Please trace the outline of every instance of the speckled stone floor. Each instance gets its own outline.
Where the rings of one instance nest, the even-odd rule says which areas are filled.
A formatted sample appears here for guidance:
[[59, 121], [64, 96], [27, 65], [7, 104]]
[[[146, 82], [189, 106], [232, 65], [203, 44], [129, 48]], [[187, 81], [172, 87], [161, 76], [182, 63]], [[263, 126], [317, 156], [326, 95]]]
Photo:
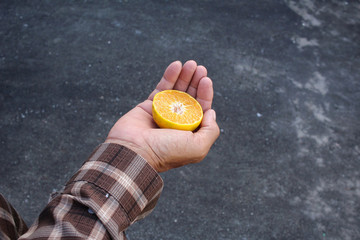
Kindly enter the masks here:
[[159, 203], [152, 215], [128, 229], [129, 239], [242, 239], [358, 239], [360, 235], [360, 17], [360, 1], [321, 1], [310, 0], [214, 1], [12, 1], [2, 0], [0, 4], [0, 149], [0, 191], [13, 203], [30, 225], [46, 203], [50, 192], [60, 189], [86, 158], [95, 146], [103, 141], [114, 122], [151, 92], [166, 66], [172, 61], [193, 59], [208, 68], [209, 76], [214, 80], [215, 96], [214, 105], [221, 130], [221, 135], [204, 162], [164, 173], [165, 188]]

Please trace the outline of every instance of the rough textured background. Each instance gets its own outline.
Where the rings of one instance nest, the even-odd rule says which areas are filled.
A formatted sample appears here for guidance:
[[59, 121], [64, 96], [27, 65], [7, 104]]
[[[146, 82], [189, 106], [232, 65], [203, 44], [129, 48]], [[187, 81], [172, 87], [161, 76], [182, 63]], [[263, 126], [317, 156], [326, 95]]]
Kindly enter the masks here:
[[81, 164], [95, 146], [103, 141], [113, 123], [121, 116], [150, 93], [171, 61], [193, 59], [207, 67], [215, 88], [215, 107], [222, 134], [210, 153], [202, 163], [164, 173], [165, 188], [161, 199], [154, 213], [128, 230], [129, 239], [358, 239], [360, 235], [360, 19], [360, 1], [269, 0], [255, 1], [2, 1], [0, 3], [0, 116], [1, 146], [0, 191], [9, 199], [30, 224], [46, 203], [50, 192], [59, 189]]

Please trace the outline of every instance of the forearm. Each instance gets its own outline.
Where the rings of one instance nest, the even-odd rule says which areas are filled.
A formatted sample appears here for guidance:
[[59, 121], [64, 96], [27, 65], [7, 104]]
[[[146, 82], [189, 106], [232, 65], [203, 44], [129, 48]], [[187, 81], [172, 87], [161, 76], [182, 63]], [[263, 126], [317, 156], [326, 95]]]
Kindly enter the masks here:
[[163, 184], [162, 180], [155, 170], [142, 158], [134, 152], [122, 146], [115, 144], [108, 144], [106, 143], [99, 146], [66, 185], [64, 190], [58, 195], [51, 200], [39, 217], [37, 221], [21, 239], [28, 239], [37, 238], [43, 236], [51, 236], [85, 239], [123, 239], [125, 229], [138, 219], [144, 217], [152, 211], [160, 195]]

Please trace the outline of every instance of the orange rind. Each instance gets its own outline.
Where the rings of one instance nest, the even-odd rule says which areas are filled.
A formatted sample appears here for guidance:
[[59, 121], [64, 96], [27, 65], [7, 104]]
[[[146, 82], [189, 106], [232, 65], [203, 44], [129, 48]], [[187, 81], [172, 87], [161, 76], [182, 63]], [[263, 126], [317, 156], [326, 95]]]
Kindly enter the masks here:
[[184, 92], [176, 90], [165, 90], [156, 94], [153, 99], [152, 110], [153, 118], [157, 125], [161, 128], [166, 128], [182, 130], [193, 131], [199, 126], [203, 118], [203, 111], [201, 106], [199, 102], [194, 98], [190, 95]]

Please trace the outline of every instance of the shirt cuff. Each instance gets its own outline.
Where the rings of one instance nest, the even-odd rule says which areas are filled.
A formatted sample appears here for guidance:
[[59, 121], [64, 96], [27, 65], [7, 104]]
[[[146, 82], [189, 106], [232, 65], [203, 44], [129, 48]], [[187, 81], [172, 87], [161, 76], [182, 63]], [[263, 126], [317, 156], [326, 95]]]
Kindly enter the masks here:
[[[153, 210], [159, 197], [163, 187], [163, 181], [160, 176], [142, 157], [126, 147], [112, 143], [104, 143], [97, 147], [90, 157], [70, 180], [66, 185], [63, 194], [69, 194], [75, 197], [77, 201], [81, 202], [89, 207], [91, 211], [95, 213], [105, 226], [110, 227], [117, 224], [122, 230], [138, 219], [146, 216]], [[112, 231], [118, 231], [116, 226]]]

